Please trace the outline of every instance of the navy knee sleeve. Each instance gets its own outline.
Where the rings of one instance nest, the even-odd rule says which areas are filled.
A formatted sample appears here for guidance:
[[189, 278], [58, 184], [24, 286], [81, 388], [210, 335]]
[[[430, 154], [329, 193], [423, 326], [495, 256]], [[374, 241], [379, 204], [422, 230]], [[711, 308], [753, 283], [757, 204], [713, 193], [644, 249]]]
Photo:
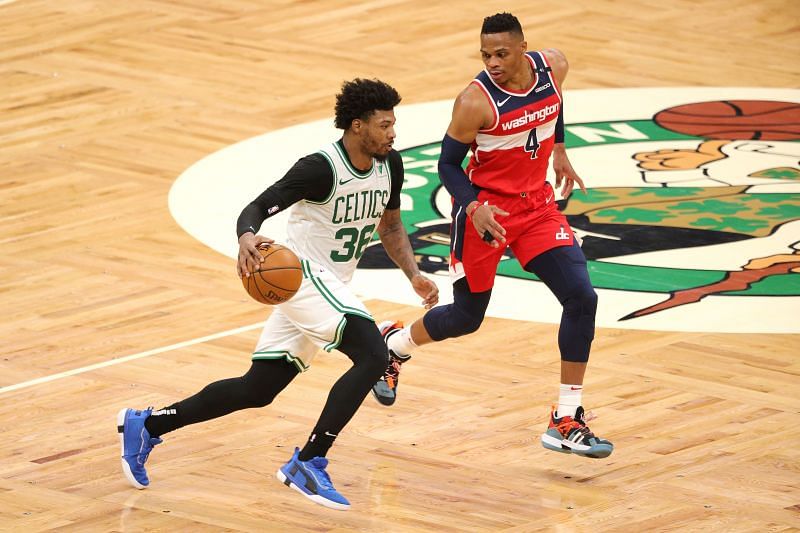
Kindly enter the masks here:
[[558, 339], [562, 359], [567, 361], [584, 363], [588, 361], [591, 343], [594, 337], [596, 311], [597, 307], [597, 294], [590, 285], [580, 287], [579, 291], [568, 297], [563, 301], [563, 308], [561, 324]]
[[462, 278], [453, 285], [454, 303], [433, 308], [424, 315], [423, 320], [424, 325], [430, 337], [435, 341], [462, 336], [477, 331], [482, 323], [492, 290], [479, 293], [470, 293], [466, 279]]
[[559, 247], [547, 251], [534, 258], [525, 266], [525, 270], [532, 272], [543, 281], [558, 299], [563, 308], [558, 338], [561, 360], [584, 363], [588, 361], [591, 344], [594, 337], [594, 330], [597, 305], [597, 295], [590, 282], [585, 256], [576, 241], [572, 246]]

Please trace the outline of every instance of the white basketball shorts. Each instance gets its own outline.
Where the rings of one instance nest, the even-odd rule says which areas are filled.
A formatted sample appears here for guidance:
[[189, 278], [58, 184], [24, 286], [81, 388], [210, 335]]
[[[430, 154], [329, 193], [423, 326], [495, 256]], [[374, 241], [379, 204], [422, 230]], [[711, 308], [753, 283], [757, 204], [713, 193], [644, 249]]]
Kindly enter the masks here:
[[352, 293], [350, 289], [331, 272], [314, 262], [303, 259], [301, 263], [303, 271], [303, 279], [299, 290], [289, 301], [275, 306], [271, 315], [265, 325], [251, 359], [285, 359], [296, 366], [301, 371], [307, 370], [315, 354], [320, 348], [329, 352], [338, 347], [341, 342], [346, 322], [346, 314], [356, 315], [374, 321], [362, 302]]

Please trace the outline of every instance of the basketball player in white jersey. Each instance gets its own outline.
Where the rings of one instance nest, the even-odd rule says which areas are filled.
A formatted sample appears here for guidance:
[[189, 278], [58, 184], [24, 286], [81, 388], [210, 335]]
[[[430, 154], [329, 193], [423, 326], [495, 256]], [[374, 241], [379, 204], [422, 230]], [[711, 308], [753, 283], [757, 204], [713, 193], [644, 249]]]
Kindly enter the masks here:
[[393, 109], [401, 100], [394, 88], [378, 80], [357, 79], [344, 83], [335, 105], [335, 127], [345, 130], [341, 139], [298, 161], [286, 175], [243, 209], [236, 226], [239, 239], [238, 274], [246, 277], [263, 260], [257, 247], [273, 240], [256, 234], [265, 219], [291, 206], [286, 243], [300, 257], [304, 276], [299, 290], [291, 300], [275, 307], [265, 326], [252, 357], [252, 366], [244, 376], [213, 382], [193, 396], [156, 411], [121, 409], [116, 420], [122, 444], [122, 466], [125, 477], [135, 488], [144, 488], [150, 483], [144, 465], [153, 446], [162, 442], [161, 436], [180, 427], [219, 417], [241, 409], [266, 406], [301, 372], [307, 369], [319, 347], [327, 351], [338, 349], [355, 363], [332, 387], [320, 417], [303, 449], [296, 448], [290, 460], [276, 472], [279, 480], [319, 504], [336, 509], [349, 509], [349, 502], [334, 487], [326, 471], [328, 450], [388, 365], [388, 351], [370, 313], [348, 287], [357, 264], [376, 229], [387, 252], [404, 273], [427, 309], [438, 302], [438, 289], [432, 281], [421, 275], [400, 216], [400, 192], [404, 178], [401, 155], [393, 148], [395, 118]]

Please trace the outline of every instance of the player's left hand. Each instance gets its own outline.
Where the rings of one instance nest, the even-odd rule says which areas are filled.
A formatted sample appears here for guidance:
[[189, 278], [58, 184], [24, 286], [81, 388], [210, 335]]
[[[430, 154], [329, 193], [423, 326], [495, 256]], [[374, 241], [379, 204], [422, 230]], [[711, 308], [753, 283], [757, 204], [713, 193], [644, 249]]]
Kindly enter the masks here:
[[426, 309], [430, 309], [438, 303], [439, 298], [438, 293], [439, 293], [438, 286], [433, 281], [421, 274], [416, 274], [411, 279], [411, 283], [416, 293], [423, 298], [422, 304]]
[[555, 189], [560, 188], [563, 180], [563, 187], [561, 191], [562, 198], [566, 199], [571, 193], [576, 182], [582, 191], [586, 194], [586, 189], [582, 180], [577, 174], [573, 168], [567, 156], [563, 145], [555, 145], [553, 152], [553, 168], [555, 175]]

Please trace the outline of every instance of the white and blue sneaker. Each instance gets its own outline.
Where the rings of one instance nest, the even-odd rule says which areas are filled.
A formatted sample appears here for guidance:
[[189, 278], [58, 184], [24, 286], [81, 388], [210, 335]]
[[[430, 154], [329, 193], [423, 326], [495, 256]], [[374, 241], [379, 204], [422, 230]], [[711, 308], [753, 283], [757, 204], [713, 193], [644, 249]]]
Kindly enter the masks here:
[[117, 416], [117, 430], [120, 436], [121, 448], [121, 461], [123, 473], [128, 481], [137, 489], [144, 489], [150, 484], [144, 465], [150, 453], [154, 446], [161, 443], [163, 439], [151, 437], [145, 427], [145, 420], [152, 414], [152, 407], [145, 410], [137, 410], [125, 408], [121, 409]]
[[323, 457], [315, 457], [307, 461], [300, 461], [298, 458], [300, 450], [296, 447], [292, 458], [277, 471], [276, 476], [281, 482], [299, 492], [316, 503], [336, 510], [346, 510], [350, 508], [350, 502], [335, 489], [325, 469], [329, 461]]

